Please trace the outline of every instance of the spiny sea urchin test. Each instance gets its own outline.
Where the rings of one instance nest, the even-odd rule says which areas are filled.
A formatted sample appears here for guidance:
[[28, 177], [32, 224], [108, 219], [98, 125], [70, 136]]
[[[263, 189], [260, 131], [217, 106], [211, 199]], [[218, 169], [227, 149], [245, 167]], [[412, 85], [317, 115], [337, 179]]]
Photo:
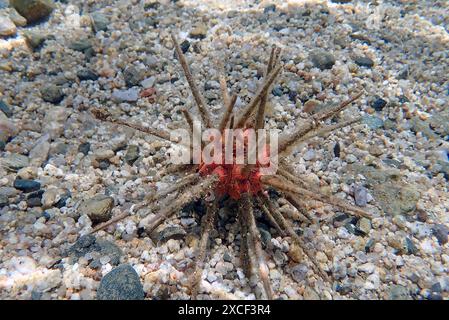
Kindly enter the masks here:
[[[254, 208], [259, 208], [265, 217], [280, 234], [290, 238], [302, 251], [308, 259], [312, 268], [326, 281], [331, 281], [330, 276], [315, 264], [314, 257], [305, 244], [303, 239], [296, 233], [291, 224], [278, 209], [268, 194], [268, 189], [274, 188], [302, 215], [303, 219], [311, 223], [312, 218], [305, 204], [308, 199], [330, 204], [339, 209], [357, 216], [370, 217], [369, 213], [338, 198], [323, 194], [304, 179], [297, 175], [292, 167], [284, 161], [280, 161], [276, 174], [263, 174], [259, 163], [242, 165], [234, 163], [229, 164], [205, 163], [174, 166], [167, 168], [166, 173], [177, 173], [183, 176], [173, 185], [159, 191], [144, 202], [102, 224], [95, 227], [93, 233], [129, 216], [130, 212], [147, 206], [152, 211], [160, 210], [148, 221], [146, 229], [147, 233], [152, 231], [173, 215], [178, 214], [185, 205], [196, 199], [202, 198], [206, 199], [206, 213], [203, 218], [201, 236], [197, 249], [196, 264], [191, 281], [191, 298], [195, 299], [201, 288], [201, 279], [211, 232], [214, 227], [222, 197], [229, 197], [237, 203], [238, 210], [237, 217], [241, 235], [240, 246], [242, 261], [247, 277], [257, 281], [249, 281], [255, 290], [261, 283], [259, 298], [274, 298], [269, 277], [269, 271], [262, 247], [261, 237], [255, 219]], [[207, 128], [216, 128], [222, 133], [228, 128], [247, 130], [264, 128], [267, 101], [271, 87], [283, 68], [280, 59], [280, 48], [273, 47], [267, 64], [263, 83], [245, 108], [237, 113], [233, 111], [237, 96], [229, 95], [224, 76], [220, 80], [224, 109], [221, 121], [214, 126], [204, 99], [198, 89], [187, 62], [174, 35], [171, 37], [180, 63], [193, 95], [202, 124]], [[313, 114], [306, 125], [302, 126], [289, 135], [280, 138], [277, 155], [284, 160], [291, 147], [300, 142], [318, 136], [325, 136], [333, 131], [359, 121], [360, 117], [326, 126], [323, 121], [333, 118], [363, 94], [359, 92], [346, 101]], [[97, 119], [129, 127], [170, 142], [169, 133], [114, 118], [104, 110], [96, 109], [91, 111]], [[182, 110], [188, 125], [193, 133], [193, 119], [190, 111]], [[265, 157], [272, 156], [266, 152]]]

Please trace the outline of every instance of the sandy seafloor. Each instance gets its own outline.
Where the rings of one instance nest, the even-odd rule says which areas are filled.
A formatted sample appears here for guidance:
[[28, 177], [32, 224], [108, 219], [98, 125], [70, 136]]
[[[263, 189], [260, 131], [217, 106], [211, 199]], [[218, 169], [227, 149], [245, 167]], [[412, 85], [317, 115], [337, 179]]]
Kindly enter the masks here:
[[[299, 259], [290, 238], [280, 236], [262, 219], [258, 219], [276, 299], [445, 299], [449, 298], [448, 192], [449, 2], [445, 1], [322, 1], [187, 1], [58, 1], [48, 20], [28, 26], [18, 26], [14, 36], [0, 38], [0, 130], [0, 299], [95, 299], [102, 278], [119, 264], [130, 264], [138, 276], [124, 294], [142, 296], [142, 288], [146, 299], [189, 299], [188, 282], [199, 234], [199, 212], [186, 210], [160, 226], [152, 237], [142, 232], [145, 222], [138, 217], [155, 214], [144, 210], [95, 235], [96, 240], [75, 252], [70, 246], [92, 228], [91, 212], [85, 208], [87, 199], [106, 193], [99, 204], [98, 197], [87, 203], [101, 214], [119, 214], [157, 188], [164, 188], [177, 179], [172, 174], [154, 183], [167, 162], [167, 144], [151, 136], [92, 119], [87, 110], [102, 106], [115, 116], [167, 130], [186, 126], [180, 110], [187, 106], [196, 115], [194, 103], [170, 42], [171, 30], [187, 48], [186, 58], [216, 120], [223, 110], [217, 76], [225, 73], [230, 91], [239, 95], [236, 109], [242, 108], [255, 92], [273, 43], [282, 48], [284, 71], [271, 93], [267, 127], [289, 132], [306, 120], [308, 113], [343, 100], [360, 88], [364, 90], [362, 98], [339, 117], [346, 120], [362, 114], [363, 122], [297, 146], [288, 159], [298, 172], [321, 190], [362, 206], [374, 216], [371, 221], [352, 219], [332, 207], [310, 201], [308, 210], [316, 218], [313, 224], [300, 223], [296, 211], [280, 198], [277, 202], [314, 253], [321, 269], [334, 276], [332, 283], [323, 281], [311, 268], [307, 258]], [[206, 261], [199, 299], [255, 299], [255, 295], [243, 273], [239, 253], [239, 235], [234, 211], [221, 209]], [[40, 47], [30, 49], [23, 37], [45, 37]], [[102, 297], [114, 297], [114, 281], [104, 285]], [[314, 59], [334, 60], [331, 69], [314, 64]], [[154, 86], [156, 94], [141, 99], [137, 93]], [[12, 11], [1, 1], [0, 16], [7, 17]], [[97, 30], [93, 31], [91, 15], [96, 16]], [[33, 180], [19, 185], [17, 179]], [[338, 142], [341, 154], [334, 152]]]

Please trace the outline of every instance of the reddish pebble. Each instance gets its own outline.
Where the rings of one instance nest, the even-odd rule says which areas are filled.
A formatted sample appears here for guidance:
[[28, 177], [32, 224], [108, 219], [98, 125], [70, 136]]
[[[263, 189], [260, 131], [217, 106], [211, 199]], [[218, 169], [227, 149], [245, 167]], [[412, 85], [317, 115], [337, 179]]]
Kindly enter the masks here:
[[140, 97], [150, 97], [154, 95], [156, 95], [156, 89], [152, 87], [150, 88], [144, 89], [144, 90], [140, 92]]

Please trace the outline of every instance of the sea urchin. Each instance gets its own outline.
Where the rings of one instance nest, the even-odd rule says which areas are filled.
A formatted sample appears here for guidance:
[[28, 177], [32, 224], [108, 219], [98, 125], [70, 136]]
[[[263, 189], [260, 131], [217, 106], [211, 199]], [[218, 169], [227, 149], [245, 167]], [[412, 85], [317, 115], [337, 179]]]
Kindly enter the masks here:
[[[195, 268], [191, 282], [191, 298], [195, 299], [200, 289], [202, 273], [211, 231], [214, 227], [222, 197], [229, 197], [237, 203], [238, 210], [237, 219], [239, 223], [241, 239], [240, 244], [241, 255], [247, 276], [257, 281], [252, 281], [254, 287], [261, 283], [263, 288], [261, 298], [273, 299], [273, 294], [269, 277], [269, 272], [262, 248], [261, 236], [257, 227], [253, 208], [258, 207], [270, 223], [281, 235], [288, 236], [310, 260], [312, 268], [327, 281], [329, 276], [315, 264], [313, 256], [301, 238], [269, 197], [267, 190], [274, 187], [302, 216], [304, 220], [311, 222], [312, 219], [306, 209], [305, 201], [314, 200], [332, 205], [346, 212], [359, 216], [370, 217], [368, 213], [340, 199], [323, 194], [294, 172], [293, 168], [284, 161], [280, 161], [275, 174], [262, 174], [260, 162], [251, 164], [223, 163], [207, 163], [201, 162], [182, 165], [174, 165], [166, 169], [165, 174], [178, 172], [184, 176], [173, 185], [162, 190], [139, 205], [138, 208], [147, 207], [153, 210], [160, 209], [149, 221], [146, 228], [147, 233], [152, 231], [173, 215], [179, 212], [187, 204], [195, 199], [206, 198], [206, 213], [203, 218], [201, 237], [198, 245]], [[280, 59], [280, 49], [273, 46], [266, 69], [264, 81], [248, 104], [239, 115], [232, 113], [237, 97], [228, 94], [225, 78], [221, 77], [220, 82], [225, 113], [216, 128], [222, 133], [227, 129], [242, 129], [245, 135], [247, 129], [263, 129], [265, 124], [265, 115], [268, 96], [272, 85], [283, 69]], [[281, 138], [277, 150], [277, 156], [283, 159], [293, 145], [301, 141], [326, 134], [359, 121], [361, 117], [325, 126], [324, 121], [334, 117], [363, 94], [359, 92], [346, 101], [313, 114], [306, 125], [299, 127], [291, 134]], [[205, 102], [197, 87], [186, 60], [173, 33], [172, 41], [197, 106], [202, 124], [209, 128], [214, 126]], [[97, 119], [123, 125], [155, 136], [164, 140], [171, 141], [169, 133], [114, 118], [105, 110], [96, 109], [91, 111]], [[125, 212], [95, 227], [92, 232], [100, 230], [130, 215], [132, 212]], [[186, 120], [193, 133], [193, 122], [191, 114], [186, 110], [182, 110]], [[265, 157], [273, 157], [269, 152], [265, 152]], [[246, 155], [254, 151], [247, 148]], [[266, 144], [261, 147], [266, 151]]]

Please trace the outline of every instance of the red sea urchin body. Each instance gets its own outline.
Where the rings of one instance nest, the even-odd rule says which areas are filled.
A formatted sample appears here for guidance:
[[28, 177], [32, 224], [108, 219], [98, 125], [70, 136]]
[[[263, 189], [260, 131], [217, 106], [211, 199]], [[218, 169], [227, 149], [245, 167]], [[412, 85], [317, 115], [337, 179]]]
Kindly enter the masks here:
[[254, 167], [249, 173], [244, 173], [243, 170], [244, 166], [236, 164], [228, 164], [218, 165], [213, 163], [211, 164], [202, 164], [199, 171], [201, 175], [207, 176], [213, 174], [217, 174], [219, 178], [219, 183], [216, 188], [217, 195], [223, 195], [227, 194], [234, 199], [240, 199], [242, 193], [247, 193], [256, 194], [263, 189], [260, 180], [261, 174], [258, 166]]
[[[245, 193], [256, 194], [262, 190], [262, 185], [260, 181], [261, 174], [260, 169], [263, 166], [257, 161], [249, 170], [245, 170], [247, 167], [241, 164], [237, 164], [235, 160], [235, 145], [234, 148], [234, 160], [232, 164], [225, 164], [225, 157], [223, 156], [221, 164], [214, 163], [208, 164], [204, 163], [200, 164], [199, 173], [204, 176], [208, 176], [215, 173], [219, 178], [219, 182], [215, 190], [218, 196], [228, 195], [233, 199], [238, 200], [244, 192]], [[263, 155], [264, 164], [269, 161], [269, 152], [267, 147], [265, 144]], [[243, 135], [246, 137], [248, 132], [246, 129]], [[247, 141], [245, 138], [245, 148], [247, 148]], [[224, 149], [222, 154], [225, 154]]]

